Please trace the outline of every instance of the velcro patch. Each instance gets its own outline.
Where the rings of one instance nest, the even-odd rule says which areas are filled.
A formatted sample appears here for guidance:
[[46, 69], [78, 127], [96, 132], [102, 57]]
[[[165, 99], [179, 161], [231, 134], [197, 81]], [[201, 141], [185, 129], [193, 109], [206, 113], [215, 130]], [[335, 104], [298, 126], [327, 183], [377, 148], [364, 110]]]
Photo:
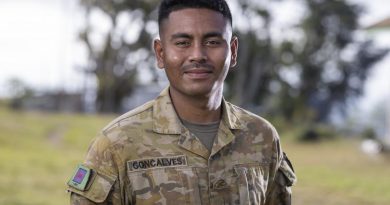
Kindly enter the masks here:
[[185, 156], [184, 155], [181, 155], [177, 156], [159, 157], [155, 158], [143, 159], [129, 161], [127, 162], [128, 170], [131, 171], [136, 171], [149, 169], [154, 168], [175, 167], [187, 166], [187, 161]]
[[73, 176], [72, 177], [68, 182], [68, 185], [74, 188], [79, 190], [84, 191], [86, 190], [87, 184], [90, 178], [91, 174], [91, 169], [88, 168], [82, 165], [78, 165], [78, 166], [75, 171]]

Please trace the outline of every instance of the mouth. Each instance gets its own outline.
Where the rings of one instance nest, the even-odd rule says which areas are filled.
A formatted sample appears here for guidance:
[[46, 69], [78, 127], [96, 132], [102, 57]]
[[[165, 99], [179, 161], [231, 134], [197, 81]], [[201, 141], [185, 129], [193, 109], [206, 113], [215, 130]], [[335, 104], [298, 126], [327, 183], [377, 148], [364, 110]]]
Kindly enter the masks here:
[[184, 76], [185, 75], [192, 79], [203, 79], [207, 78], [213, 73], [212, 70], [204, 68], [194, 68], [196, 69], [191, 69], [184, 72]]
[[184, 75], [192, 79], [202, 79], [207, 78], [212, 75], [213, 71], [213, 66], [212, 66], [208, 64], [191, 64], [183, 67], [184, 72]]

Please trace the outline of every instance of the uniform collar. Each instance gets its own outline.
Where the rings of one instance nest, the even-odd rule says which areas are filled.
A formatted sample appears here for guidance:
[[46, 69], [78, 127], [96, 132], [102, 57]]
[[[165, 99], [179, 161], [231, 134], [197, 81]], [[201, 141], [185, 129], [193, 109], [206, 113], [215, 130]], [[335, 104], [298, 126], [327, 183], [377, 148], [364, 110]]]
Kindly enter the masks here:
[[[153, 108], [153, 130], [158, 133], [165, 134], [182, 134], [184, 130], [181, 122], [175, 110], [171, 99], [169, 93], [169, 87], [166, 87], [160, 94], [156, 99]], [[242, 124], [239, 119], [235, 114], [239, 108], [229, 103], [224, 99], [223, 100], [222, 104], [223, 110], [222, 117], [222, 121], [227, 125], [229, 129], [242, 129]]]

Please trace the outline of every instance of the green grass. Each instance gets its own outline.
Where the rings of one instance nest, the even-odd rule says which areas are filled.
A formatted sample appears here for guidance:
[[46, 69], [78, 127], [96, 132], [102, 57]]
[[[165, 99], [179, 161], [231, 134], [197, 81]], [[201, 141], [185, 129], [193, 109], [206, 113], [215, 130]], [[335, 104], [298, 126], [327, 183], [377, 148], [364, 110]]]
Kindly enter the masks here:
[[[69, 204], [69, 198], [66, 192], [66, 182], [72, 173], [77, 163], [82, 161], [90, 142], [104, 125], [114, 118], [114, 116], [62, 114], [56, 114], [32, 112], [12, 112], [0, 106], [0, 204], [9, 205], [62, 205]], [[382, 156], [369, 156], [362, 154], [359, 150], [359, 142], [352, 140], [337, 140], [324, 142], [317, 144], [302, 144], [295, 142], [291, 136], [287, 136], [281, 140], [284, 149], [293, 163], [298, 176], [298, 182], [293, 189], [293, 205], [381, 205], [390, 204], [390, 161]]]
[[20, 112], [10, 112], [4, 108], [0, 108], [0, 204], [9, 205], [56, 205], [69, 204], [68, 195], [65, 190], [65, 184], [77, 164], [82, 162], [84, 156], [90, 142], [97, 134], [99, 130], [113, 118], [113, 116], [75, 115], [42, 113], [30, 112], [26, 113]]
[[325, 142], [318, 144], [299, 144], [291, 142], [285, 143], [285, 148], [294, 164], [298, 178], [298, 184], [293, 188], [294, 193], [293, 197], [295, 204], [338, 205], [381, 205], [390, 204], [390, 161], [383, 156], [371, 156], [363, 154], [359, 149], [359, 142], [352, 140], [336, 140], [338, 141]]

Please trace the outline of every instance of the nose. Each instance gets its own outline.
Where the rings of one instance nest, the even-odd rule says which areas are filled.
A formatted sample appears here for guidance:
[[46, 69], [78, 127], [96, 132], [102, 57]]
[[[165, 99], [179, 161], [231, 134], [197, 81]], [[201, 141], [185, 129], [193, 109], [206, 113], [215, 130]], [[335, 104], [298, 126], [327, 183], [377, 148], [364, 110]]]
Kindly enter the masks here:
[[189, 58], [190, 62], [199, 63], [205, 63], [207, 60], [207, 55], [206, 48], [202, 45], [194, 45], [192, 48], [190, 57]]

